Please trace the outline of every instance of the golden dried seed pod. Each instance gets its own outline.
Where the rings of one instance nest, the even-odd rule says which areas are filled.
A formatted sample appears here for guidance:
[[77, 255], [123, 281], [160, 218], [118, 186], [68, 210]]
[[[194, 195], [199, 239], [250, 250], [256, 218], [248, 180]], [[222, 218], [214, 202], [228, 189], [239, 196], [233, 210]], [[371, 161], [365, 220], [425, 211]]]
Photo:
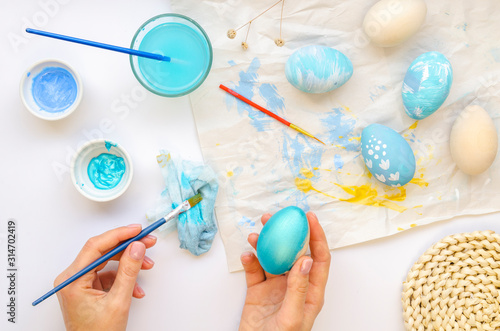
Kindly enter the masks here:
[[236, 32], [234, 29], [229, 29], [227, 32], [227, 34], [228, 38], [233, 39], [234, 39], [237, 33]]
[[248, 49], [248, 44], [246, 42], [242, 42], [242, 44], [241, 45], [244, 50]]
[[275, 38], [275, 43], [278, 47], [282, 47], [285, 43], [283, 39], [279, 38], [277, 38], [276, 40]]

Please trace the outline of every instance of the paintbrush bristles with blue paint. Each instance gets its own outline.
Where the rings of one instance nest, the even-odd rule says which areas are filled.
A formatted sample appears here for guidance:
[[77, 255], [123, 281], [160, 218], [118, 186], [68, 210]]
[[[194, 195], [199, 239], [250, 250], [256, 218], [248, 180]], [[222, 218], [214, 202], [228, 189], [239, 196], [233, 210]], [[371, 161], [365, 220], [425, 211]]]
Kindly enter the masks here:
[[140, 240], [164, 224], [182, 213], [188, 211], [202, 200], [201, 194], [197, 194], [182, 203], [171, 212], [164, 217], [144, 229], [136, 236], [120, 244], [110, 251], [96, 260], [56, 287], [32, 303], [33, 306], [35, 306], [79, 278], [113, 257], [127, 248], [132, 242]]

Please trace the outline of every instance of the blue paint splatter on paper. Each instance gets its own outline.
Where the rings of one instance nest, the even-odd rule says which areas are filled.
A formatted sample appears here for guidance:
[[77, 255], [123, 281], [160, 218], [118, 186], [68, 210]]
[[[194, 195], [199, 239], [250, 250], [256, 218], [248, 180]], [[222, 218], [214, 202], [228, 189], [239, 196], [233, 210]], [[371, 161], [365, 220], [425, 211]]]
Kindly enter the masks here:
[[[254, 58], [246, 71], [240, 71], [239, 76], [240, 80], [236, 83], [232, 89], [243, 96], [251, 100], [255, 97], [255, 91], [265, 100], [267, 109], [273, 112], [277, 113], [285, 108], [283, 98], [278, 94], [275, 86], [268, 83], [260, 84], [258, 80], [259, 76], [257, 72], [261, 65], [258, 58]], [[252, 125], [260, 132], [268, 130], [271, 123], [276, 122], [271, 117], [247, 104], [242, 101], [237, 100], [233, 95], [228, 95], [226, 98], [226, 106], [229, 111], [234, 102], [236, 102], [239, 114], [244, 114], [250, 117]]]
[[282, 153], [283, 160], [289, 167], [293, 174], [299, 174], [302, 168], [312, 169], [321, 165], [321, 160], [324, 152], [323, 148], [318, 148], [317, 143], [310, 141], [310, 138], [300, 134], [292, 135], [284, 131], [284, 139], [282, 147], [283, 148]]
[[245, 216], [243, 216], [241, 220], [238, 222], [238, 226], [243, 227], [250, 228], [254, 228], [256, 223], [249, 218]]
[[387, 89], [384, 85], [380, 85], [373, 88], [370, 92], [370, 96], [369, 96], [372, 101], [373, 102], [382, 95], [383, 91], [387, 91]]
[[344, 164], [343, 159], [342, 161], [341, 155], [337, 154], [334, 157], [335, 170], [338, 170], [343, 168]]
[[468, 25], [467, 23], [463, 23], [463, 24], [456, 27], [458, 29], [465, 31], [467, 30]]
[[327, 113], [326, 118], [320, 120], [326, 128], [327, 127], [329, 131], [328, 142], [329, 142], [335, 145], [340, 145], [344, 147], [348, 151], [360, 151], [360, 146], [359, 142], [355, 138], [354, 131], [356, 124], [356, 120], [352, 117], [347, 115], [343, 113], [344, 108], [332, 108], [333, 112]]

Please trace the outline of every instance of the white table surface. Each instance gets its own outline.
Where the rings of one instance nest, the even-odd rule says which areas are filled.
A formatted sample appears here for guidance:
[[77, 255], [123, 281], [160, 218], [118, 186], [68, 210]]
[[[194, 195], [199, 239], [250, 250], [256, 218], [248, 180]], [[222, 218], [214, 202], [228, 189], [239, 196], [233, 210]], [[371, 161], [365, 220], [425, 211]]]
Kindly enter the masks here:
[[[35, 308], [30, 303], [50, 289], [55, 277], [70, 264], [87, 239], [115, 227], [132, 223], [146, 223], [144, 214], [163, 189], [162, 179], [155, 158], [160, 148], [180, 153], [184, 158], [198, 160], [202, 158], [188, 97], [166, 99], [149, 93], [138, 84], [131, 71], [128, 56], [83, 46], [26, 34], [22, 32], [27, 26], [127, 47], [137, 27], [152, 16], [170, 11], [168, 1], [151, 0], [147, 1], [115, 0], [102, 1], [36, 0], [12, 1], [0, 0], [0, 43], [1, 69], [0, 149], [2, 153], [0, 178], [0, 275], [7, 275], [6, 233], [8, 219], [15, 219], [17, 223], [17, 261], [18, 267], [16, 324], [7, 323], [7, 278], [0, 276], [0, 330], [63, 330], [64, 326], [56, 297], [52, 297]], [[314, 330], [404, 330], [401, 299], [402, 284], [408, 271], [421, 254], [437, 241], [450, 234], [490, 229], [498, 231], [499, 213], [481, 216], [461, 217], [413, 229], [394, 236], [333, 251], [325, 305], [314, 326]], [[178, 248], [178, 237], [174, 234], [159, 237], [159, 243], [147, 254], [157, 262], [152, 270], [139, 273], [139, 281], [146, 293], [145, 299], [132, 301], [128, 330], [237, 330], [245, 295], [244, 273], [228, 273], [221, 236], [216, 236], [211, 250], [200, 258]], [[114, 202], [102, 203], [89, 201], [77, 192], [71, 181], [67, 166], [74, 152], [84, 141], [101, 136], [125, 146], [133, 160], [134, 178], [127, 192]], [[24, 107], [19, 96], [19, 82], [24, 72], [33, 63], [46, 58], [58, 58], [74, 66], [82, 77], [85, 92], [81, 105], [70, 117], [57, 122], [47, 122], [34, 117]]]

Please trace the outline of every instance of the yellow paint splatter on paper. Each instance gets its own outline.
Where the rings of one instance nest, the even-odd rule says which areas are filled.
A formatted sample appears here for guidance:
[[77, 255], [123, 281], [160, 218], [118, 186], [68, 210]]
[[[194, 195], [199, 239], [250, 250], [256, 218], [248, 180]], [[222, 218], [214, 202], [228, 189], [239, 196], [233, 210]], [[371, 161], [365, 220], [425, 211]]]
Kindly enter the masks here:
[[398, 201], [404, 201], [406, 197], [406, 190], [403, 188], [398, 188], [400, 192], [393, 195], [386, 195], [382, 197], [378, 195], [377, 189], [368, 184], [357, 186], [352, 186], [342, 185], [335, 183], [335, 185], [341, 188], [346, 193], [351, 196], [348, 198], [340, 198], [314, 188], [310, 179], [314, 176], [310, 170], [306, 169], [301, 169], [300, 174], [307, 178], [295, 178], [295, 184], [297, 189], [305, 193], [312, 191], [314, 191], [328, 197], [341, 201], [368, 206], [381, 207], [385, 207], [399, 212], [403, 212], [408, 209], [395, 203]]
[[[410, 182], [410, 183], [415, 184], [421, 187], [426, 187], [430, 184], [421, 178], [413, 178]], [[420, 176], [423, 177], [423, 174]]]

